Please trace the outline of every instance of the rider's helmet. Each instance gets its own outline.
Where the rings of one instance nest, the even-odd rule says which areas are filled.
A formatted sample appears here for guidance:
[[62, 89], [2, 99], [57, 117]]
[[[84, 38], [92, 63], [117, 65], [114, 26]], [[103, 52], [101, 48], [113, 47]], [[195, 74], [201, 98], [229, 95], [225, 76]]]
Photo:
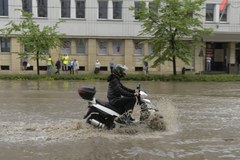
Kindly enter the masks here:
[[127, 66], [119, 64], [118, 64], [113, 68], [113, 72], [112, 70], [113, 74], [114, 74], [120, 78], [124, 77], [126, 75], [125, 71], [128, 70]]

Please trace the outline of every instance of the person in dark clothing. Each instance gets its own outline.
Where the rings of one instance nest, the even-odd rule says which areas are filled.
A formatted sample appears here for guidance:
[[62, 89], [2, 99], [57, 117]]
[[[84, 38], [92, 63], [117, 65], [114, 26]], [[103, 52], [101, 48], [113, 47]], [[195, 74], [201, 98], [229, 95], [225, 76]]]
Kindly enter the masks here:
[[55, 74], [60, 74], [61, 63], [59, 59], [58, 59], [56, 63], [55, 64], [57, 72], [56, 70]]
[[121, 78], [125, 76], [125, 70], [127, 70], [127, 67], [122, 65], [116, 65], [113, 69], [113, 71], [109, 76], [107, 80], [109, 83], [108, 87], [108, 91], [107, 95], [109, 102], [109, 104], [113, 106], [113, 107], [117, 107], [120, 112], [121, 115], [115, 119], [116, 122], [124, 124], [129, 124], [134, 120], [131, 115], [135, 104], [136, 102], [136, 97], [134, 97], [138, 95], [138, 92], [132, 89], [125, 87], [120, 81]]

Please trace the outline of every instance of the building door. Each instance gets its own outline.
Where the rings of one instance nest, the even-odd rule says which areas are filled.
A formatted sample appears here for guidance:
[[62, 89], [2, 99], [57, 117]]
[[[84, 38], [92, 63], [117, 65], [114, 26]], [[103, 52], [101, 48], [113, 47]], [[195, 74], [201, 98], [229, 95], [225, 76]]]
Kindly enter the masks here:
[[212, 66], [212, 70], [215, 71], [227, 71], [227, 56], [226, 58], [227, 52], [227, 43], [214, 43], [213, 47], [214, 49]]

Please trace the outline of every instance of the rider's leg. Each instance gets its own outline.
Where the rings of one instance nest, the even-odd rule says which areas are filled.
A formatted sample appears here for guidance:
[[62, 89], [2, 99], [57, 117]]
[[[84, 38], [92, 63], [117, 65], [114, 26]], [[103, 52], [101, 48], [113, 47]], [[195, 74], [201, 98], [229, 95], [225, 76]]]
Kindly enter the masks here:
[[122, 107], [120, 108], [124, 107], [124, 113], [117, 118], [116, 121], [120, 123], [128, 124], [132, 121], [134, 120], [131, 115], [135, 104], [136, 102], [136, 98], [134, 97], [122, 97], [122, 98], [114, 102], [116, 103], [112, 104], [116, 107]]

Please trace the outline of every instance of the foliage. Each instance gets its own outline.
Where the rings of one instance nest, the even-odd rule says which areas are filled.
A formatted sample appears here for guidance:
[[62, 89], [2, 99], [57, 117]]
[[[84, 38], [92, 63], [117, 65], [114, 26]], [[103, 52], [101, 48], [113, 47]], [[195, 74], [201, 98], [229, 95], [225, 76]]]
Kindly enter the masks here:
[[153, 2], [147, 7], [145, 2], [142, 2], [139, 10], [133, 7], [129, 8], [132, 10], [135, 10], [135, 16], [138, 17], [139, 21], [144, 23], [142, 25], [142, 30], [140, 35], [146, 35], [150, 37], [147, 41], [152, 44], [153, 53], [145, 57], [146, 61], [154, 60], [152, 67], [155, 67], [161, 64], [164, 64], [165, 61], [172, 61], [173, 65], [173, 74], [176, 75], [176, 59], [179, 59], [188, 65], [191, 60], [194, 52], [194, 47], [203, 45], [203, 36], [208, 35], [212, 33], [212, 29], [203, 28], [203, 25], [201, 21], [202, 16], [199, 12], [204, 8], [200, 8], [206, 0], [193, 0], [195, 1], [187, 0], [153, 0]]
[[[172, 81], [185, 82], [226, 82], [233, 81], [237, 82], [238, 80], [240, 83], [240, 75], [236, 74], [206, 74], [196, 75], [192, 74], [182, 75], [163, 75], [151, 74], [147, 75], [141, 74], [129, 74], [122, 80], [129, 81], [161, 81], [168, 82]], [[0, 79], [3, 80], [67, 80], [76, 81], [74, 80], [87, 81], [107, 81], [108, 74], [98, 74], [100, 75], [90, 74], [85, 73], [83, 74], [71, 75], [67, 74], [55, 75], [51, 75], [43, 74], [45, 75], [25, 74], [0, 74]]]
[[21, 58], [22, 57], [28, 56], [37, 61], [37, 72], [39, 76], [39, 60], [46, 60], [46, 57], [48, 54], [49, 49], [55, 48], [61, 46], [62, 44], [61, 40], [63, 36], [64, 35], [59, 33], [55, 30], [59, 27], [58, 26], [61, 21], [57, 22], [54, 26], [45, 26], [41, 28], [33, 19], [33, 15], [31, 13], [20, 10], [21, 14], [22, 14], [23, 20], [18, 24], [17, 25], [15, 21], [10, 21], [6, 26], [6, 27], [0, 30], [4, 35], [8, 36], [16, 33], [17, 39], [24, 47], [26, 49], [20, 53], [19, 53]]

